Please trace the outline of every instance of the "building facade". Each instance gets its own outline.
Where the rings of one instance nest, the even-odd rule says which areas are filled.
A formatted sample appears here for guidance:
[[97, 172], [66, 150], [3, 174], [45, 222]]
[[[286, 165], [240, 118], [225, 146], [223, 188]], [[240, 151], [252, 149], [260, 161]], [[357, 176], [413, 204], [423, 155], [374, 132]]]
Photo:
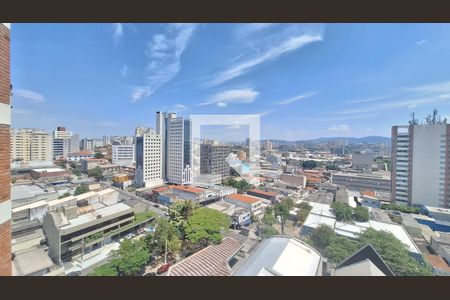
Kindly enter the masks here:
[[167, 158], [167, 181], [171, 183], [184, 185], [185, 184], [192, 184], [193, 180], [192, 161], [193, 163], [192, 152], [192, 141], [191, 124], [190, 120], [185, 120], [181, 117], [170, 119], [169, 121], [167, 141], [168, 146], [166, 160]]
[[375, 172], [370, 174], [362, 173], [352, 173], [339, 172], [331, 174], [331, 183], [347, 187], [347, 189], [359, 191], [370, 190], [387, 192], [391, 192], [391, 178], [389, 172]]
[[79, 134], [73, 134], [70, 140], [70, 145], [71, 151], [72, 153], [79, 152], [80, 150], [80, 138]]
[[49, 161], [53, 160], [52, 151], [52, 140], [51, 135], [44, 131], [39, 129], [24, 128], [20, 129], [12, 129], [11, 132], [10, 153], [11, 161], [15, 161], [19, 160], [25, 163], [32, 161]]
[[205, 174], [218, 175], [221, 179], [230, 176], [230, 167], [226, 159], [232, 150], [230, 146], [223, 145], [201, 144], [200, 147], [200, 173]]
[[163, 179], [167, 181], [167, 171], [168, 165], [167, 161], [168, 151], [168, 137], [169, 133], [168, 131], [170, 119], [171, 120], [176, 118], [176, 113], [172, 112], [166, 113], [168, 112], [161, 112], [157, 111], [156, 114], [156, 133], [161, 136], [162, 154], [162, 173]]
[[136, 168], [135, 179], [137, 187], [151, 187], [163, 184], [162, 173], [162, 152], [161, 135], [154, 133], [147, 133], [140, 137], [136, 137]]
[[403, 203], [410, 205], [415, 204], [419, 204], [445, 208], [449, 208], [450, 192], [450, 125], [442, 123], [436, 123], [432, 124], [415, 124], [404, 126], [392, 126], [392, 152], [391, 156], [392, 180], [392, 186], [391, 201]]
[[2, 187], [0, 190], [0, 276], [4, 276], [11, 275], [12, 271], [11, 256], [11, 218], [10, 181], [10, 142], [11, 108], [10, 103], [11, 93], [10, 70], [10, 24], [0, 23], [0, 186]]
[[125, 165], [131, 165], [135, 163], [135, 145], [112, 145], [112, 163], [124, 166]]

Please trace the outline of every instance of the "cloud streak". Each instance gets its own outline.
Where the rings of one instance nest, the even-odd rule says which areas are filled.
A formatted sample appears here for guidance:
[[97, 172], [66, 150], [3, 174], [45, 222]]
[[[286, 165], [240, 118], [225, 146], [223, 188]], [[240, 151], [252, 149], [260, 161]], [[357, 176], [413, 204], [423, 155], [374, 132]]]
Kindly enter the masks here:
[[116, 44], [117, 43], [118, 43], [122, 37], [123, 35], [123, 24], [121, 23], [113, 23], [112, 26], [112, 32], [113, 38]]
[[250, 88], [245, 89], [232, 89], [221, 92], [209, 97], [206, 101], [199, 104], [200, 106], [207, 105], [215, 104], [219, 107], [224, 107], [228, 106], [228, 104], [232, 103], [241, 104], [248, 103], [252, 103], [256, 98], [259, 94], [259, 92]]
[[[280, 58], [299, 49], [308, 44], [323, 40], [322, 31], [316, 32], [309, 30], [301, 25], [291, 25], [282, 30], [269, 30], [268, 34], [262, 36], [258, 34], [255, 41], [243, 39], [242, 43], [249, 44], [249, 48], [252, 48], [254, 53], [252, 56], [234, 64], [230, 67], [214, 75], [206, 84], [207, 88], [219, 85], [249, 72], [258, 66], [275, 61]], [[257, 31], [270, 27], [263, 24], [256, 27]], [[249, 29], [246, 27], [245, 31], [254, 31], [255, 29]]]
[[147, 46], [146, 54], [150, 62], [146, 65], [145, 85], [134, 87], [132, 94], [132, 102], [136, 102], [142, 99], [150, 96], [158, 89], [165, 84], [170, 81], [178, 74], [181, 69], [181, 56], [187, 47], [196, 27], [196, 24], [168, 24], [165, 33], [154, 34]]
[[341, 132], [350, 131], [350, 127], [347, 125], [344, 124], [340, 125], [335, 125], [331, 126], [328, 130], [330, 131], [337, 132]]
[[315, 95], [319, 93], [320, 92], [309, 92], [311, 93], [303, 94], [293, 97], [289, 98], [278, 101], [274, 104], [278, 105], [285, 105], [293, 103], [299, 100], [305, 99]]
[[45, 97], [41, 94], [37, 92], [31, 90], [23, 89], [18, 89], [13, 91], [13, 97], [25, 100], [31, 103], [41, 103], [46, 101]]

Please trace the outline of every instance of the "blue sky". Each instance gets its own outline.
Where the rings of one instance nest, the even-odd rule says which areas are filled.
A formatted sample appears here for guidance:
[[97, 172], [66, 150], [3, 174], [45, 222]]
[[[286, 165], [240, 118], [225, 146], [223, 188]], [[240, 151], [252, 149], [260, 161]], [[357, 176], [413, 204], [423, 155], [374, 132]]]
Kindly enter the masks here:
[[[156, 111], [175, 111], [184, 116], [192, 114], [261, 114], [261, 137], [294, 140], [333, 136], [347, 136], [390, 135], [390, 126], [397, 124], [406, 124], [413, 110], [421, 120], [436, 107], [442, 116], [450, 116], [450, 25], [446, 24], [13, 24], [11, 35], [11, 68], [14, 91], [12, 117], [13, 127], [35, 127], [51, 131], [57, 126], [65, 126], [70, 130], [83, 136], [132, 135], [136, 126], [140, 124], [154, 126]], [[234, 133], [231, 125], [223, 135]]]

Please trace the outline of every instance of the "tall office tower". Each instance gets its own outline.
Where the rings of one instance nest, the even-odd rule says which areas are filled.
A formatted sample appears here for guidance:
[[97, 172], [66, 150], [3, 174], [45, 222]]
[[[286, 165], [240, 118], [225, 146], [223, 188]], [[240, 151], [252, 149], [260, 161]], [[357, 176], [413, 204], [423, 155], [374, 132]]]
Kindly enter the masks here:
[[103, 136], [103, 145], [104, 147], [110, 145], [111, 145], [111, 140], [109, 136]]
[[231, 152], [231, 146], [222, 145], [200, 144], [200, 174], [208, 174], [220, 176], [221, 179], [230, 176], [230, 166], [226, 160], [226, 159]]
[[162, 168], [162, 173], [163, 179], [167, 181], [167, 172], [168, 164], [167, 160], [168, 146], [168, 131], [170, 119], [171, 120], [176, 118], [176, 113], [170, 112], [169, 113], [165, 112], [156, 112], [156, 133], [160, 135], [161, 136], [162, 146], [162, 159], [163, 163]]
[[33, 129], [25, 128], [23, 129], [11, 129], [11, 136], [10, 151], [11, 161], [20, 161], [24, 163], [28, 163], [31, 161], [53, 161], [52, 150], [52, 140], [51, 135], [44, 131], [39, 129]]
[[416, 204], [445, 208], [449, 208], [450, 190], [450, 125], [444, 123], [439, 121], [432, 121], [427, 119], [427, 123], [419, 125], [418, 122], [412, 122], [411, 125], [392, 127], [391, 175], [392, 179], [391, 196], [391, 202], [401, 202], [409, 205]]
[[153, 132], [144, 134], [136, 138], [136, 168], [135, 179], [137, 187], [154, 187], [163, 184], [162, 173], [162, 151], [161, 136]]
[[184, 120], [183, 117], [180, 117], [169, 120], [167, 141], [168, 146], [167, 153], [167, 181], [176, 184], [192, 184], [193, 180], [193, 172], [192, 168], [193, 164], [192, 145], [191, 120]]
[[80, 150], [80, 138], [79, 134], [73, 134], [70, 140], [70, 149], [72, 153], [79, 152]]
[[82, 141], [82, 150], [94, 150], [94, 140], [91, 138], [83, 138]]
[[11, 217], [10, 182], [10, 138], [11, 110], [10, 101], [11, 93], [10, 70], [10, 25], [5, 23], [0, 23], [0, 187], [0, 276], [4, 276], [11, 275], [12, 271], [11, 258]]

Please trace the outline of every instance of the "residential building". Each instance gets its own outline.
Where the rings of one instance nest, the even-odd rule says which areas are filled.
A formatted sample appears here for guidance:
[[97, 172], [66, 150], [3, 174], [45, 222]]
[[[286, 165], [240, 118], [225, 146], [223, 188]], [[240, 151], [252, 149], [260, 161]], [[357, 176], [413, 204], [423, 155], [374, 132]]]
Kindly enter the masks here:
[[0, 23], [0, 186], [3, 186], [0, 190], [0, 276], [6, 276], [12, 274], [11, 263], [11, 211], [10, 188], [2, 188], [10, 186], [10, 160], [14, 158], [10, 149], [11, 125], [11, 104], [10, 100], [11, 96], [10, 65], [10, 23]]
[[82, 172], [87, 174], [88, 172], [98, 166], [103, 165], [108, 163], [109, 162], [105, 159], [86, 158], [80, 160], [81, 164], [81, 168]]
[[218, 177], [220, 181], [222, 179], [230, 176], [230, 166], [226, 160], [231, 151], [231, 147], [224, 145], [202, 144], [200, 146], [200, 174], [209, 174]]
[[306, 186], [307, 177], [302, 175], [297, 175], [284, 174], [280, 175], [279, 180], [283, 182], [286, 186], [287, 189], [298, 190], [304, 189]]
[[247, 192], [248, 195], [255, 196], [257, 197], [266, 199], [271, 201], [273, 205], [274, 204], [275, 204], [277, 199], [276, 198], [278, 194], [274, 192], [270, 191], [265, 191], [256, 189], [252, 189]]
[[392, 153], [391, 157], [392, 179], [392, 186], [391, 201], [403, 203], [410, 205], [418, 204], [445, 208], [449, 208], [450, 194], [450, 124], [430, 121], [426, 124], [414, 124], [403, 126], [392, 126]]
[[10, 153], [11, 161], [15, 161], [19, 160], [24, 163], [27, 163], [31, 161], [53, 161], [52, 152], [52, 139], [50, 135], [46, 132], [42, 130], [38, 129], [22, 128], [24, 129], [12, 129], [11, 134]]
[[159, 134], [161, 138], [162, 152], [162, 175], [163, 179], [167, 181], [168, 158], [168, 145], [169, 125], [169, 121], [176, 118], [176, 113], [172, 112], [166, 113], [168, 112], [159, 112], [159, 110], [156, 114], [156, 134]]
[[82, 150], [94, 150], [94, 140], [91, 138], [83, 138], [81, 143], [82, 145]]
[[311, 246], [304, 242], [296, 238], [287, 236], [273, 236], [262, 241], [250, 255], [237, 269], [232, 276], [322, 276], [322, 257], [320, 253]]
[[53, 138], [52, 144], [53, 152], [53, 160], [66, 159], [68, 159], [67, 158], [71, 152], [71, 141], [70, 139], [58, 138]]
[[80, 151], [80, 135], [78, 134], [73, 134], [70, 140], [70, 146], [71, 152], [75, 153]]
[[144, 134], [148, 134], [153, 132], [155, 131], [151, 128], [145, 127], [141, 125], [135, 128], [135, 137], [140, 137], [144, 135]]
[[168, 125], [168, 131], [167, 142], [168, 146], [167, 153], [167, 172], [166, 174], [168, 182], [181, 185], [188, 184], [192, 184], [193, 180], [193, 174], [192, 167], [193, 163], [192, 150], [192, 141], [191, 124], [190, 120], [186, 120], [181, 117], [169, 119]]
[[109, 136], [103, 136], [102, 141], [103, 139], [103, 146], [105, 147], [109, 145], [111, 145], [111, 140]]
[[238, 194], [231, 194], [226, 196], [225, 196], [224, 200], [227, 202], [234, 204], [237, 206], [248, 209], [255, 216], [262, 214], [263, 212], [262, 200], [248, 195]]
[[135, 162], [135, 145], [119, 145], [115, 144], [113, 145], [112, 146], [112, 163], [124, 166], [129, 166], [134, 164]]
[[389, 172], [383, 171], [379, 171], [368, 174], [369, 173], [347, 172], [337, 172], [331, 174], [331, 182], [338, 185], [347, 187], [347, 189], [360, 191], [369, 190], [391, 192], [391, 177]]
[[67, 160], [71, 162], [78, 162], [82, 159], [87, 159], [96, 157], [95, 156], [94, 151], [90, 150], [83, 150], [78, 152], [72, 153], [68, 156]]
[[135, 179], [137, 187], [154, 187], [163, 184], [162, 173], [162, 152], [161, 135], [154, 133], [146, 133], [141, 136], [136, 137], [136, 168]]

